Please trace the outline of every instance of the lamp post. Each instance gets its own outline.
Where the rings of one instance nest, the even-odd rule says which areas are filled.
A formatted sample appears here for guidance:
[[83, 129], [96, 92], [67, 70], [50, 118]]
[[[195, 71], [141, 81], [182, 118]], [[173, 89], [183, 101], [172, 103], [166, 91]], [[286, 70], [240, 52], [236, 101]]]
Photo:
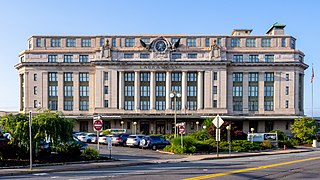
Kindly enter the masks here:
[[119, 122], [121, 123], [122, 130], [123, 128], [124, 130], [123, 124], [124, 126], [124, 121]]
[[229, 151], [229, 157], [231, 154], [231, 136], [230, 132], [231, 128], [231, 124], [229, 124], [226, 128], [228, 133], [227, 136], [228, 136], [227, 139], [228, 137]]
[[198, 130], [199, 121], [196, 121], [197, 128], [197, 132]]
[[204, 131], [206, 128], [205, 124], [203, 127]]
[[135, 133], [136, 136], [136, 128], [137, 122], [133, 122]]
[[253, 143], [253, 139], [254, 133], [253, 135], [254, 131], [254, 128], [252, 128], [250, 129], [252, 134], [251, 139], [252, 144]]
[[30, 170], [32, 170], [32, 165], [33, 167], [32, 162], [32, 111], [30, 111], [29, 114], [29, 144], [30, 158], [29, 156], [30, 160], [29, 160], [30, 162]]
[[179, 98], [181, 97], [181, 93], [174, 91], [170, 93], [170, 98], [174, 98], [174, 125], [175, 131], [173, 132], [175, 132], [174, 136], [176, 139], [177, 133], [177, 123], [176, 118], [177, 114], [176, 111], [177, 109], [176, 104], [176, 100], [177, 96]]

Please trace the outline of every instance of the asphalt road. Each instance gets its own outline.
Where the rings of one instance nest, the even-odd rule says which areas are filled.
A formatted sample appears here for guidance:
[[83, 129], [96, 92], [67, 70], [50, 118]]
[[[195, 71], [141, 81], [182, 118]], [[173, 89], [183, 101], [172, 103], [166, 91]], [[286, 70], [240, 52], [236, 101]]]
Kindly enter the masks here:
[[43, 173], [15, 176], [11, 176], [10, 179], [69, 179], [67, 180], [76, 179], [102, 179], [141, 180], [145, 179], [160, 180], [190, 179], [188, 180], [199, 179], [217, 179], [228, 180], [259, 179], [264, 180], [279, 179], [283, 180], [302, 179], [320, 179], [320, 174], [319, 170], [320, 164], [320, 151], [314, 151], [305, 153], [262, 156], [238, 158], [209, 160], [198, 161], [178, 163], [172, 163], [125, 167], [105, 168], [77, 171], [69, 171], [53, 173]]

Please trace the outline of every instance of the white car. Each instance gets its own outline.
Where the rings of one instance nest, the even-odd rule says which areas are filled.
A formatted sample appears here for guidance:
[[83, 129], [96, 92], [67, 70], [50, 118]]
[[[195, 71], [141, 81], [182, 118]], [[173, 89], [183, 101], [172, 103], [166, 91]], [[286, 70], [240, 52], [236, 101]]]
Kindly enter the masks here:
[[105, 144], [109, 144], [108, 143], [109, 138], [111, 140], [112, 135], [99, 135], [99, 143]]
[[79, 134], [78, 139], [83, 142], [92, 143], [97, 142], [97, 137], [96, 139], [97, 135], [93, 133], [88, 133], [84, 135], [80, 135]]
[[134, 146], [137, 147], [139, 146], [140, 140], [144, 137], [146, 136], [142, 134], [138, 134], [136, 135], [131, 135], [127, 138], [126, 145], [130, 147]]

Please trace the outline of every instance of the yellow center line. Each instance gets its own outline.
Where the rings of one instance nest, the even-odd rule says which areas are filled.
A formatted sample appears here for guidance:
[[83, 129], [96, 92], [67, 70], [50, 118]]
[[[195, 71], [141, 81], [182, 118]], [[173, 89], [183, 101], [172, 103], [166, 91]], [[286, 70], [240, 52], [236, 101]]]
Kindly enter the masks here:
[[256, 167], [242, 169], [230, 171], [213, 174], [211, 174], [195, 177], [191, 178], [187, 178], [183, 180], [200, 180], [212, 178], [229, 175], [238, 173], [242, 173], [246, 172], [253, 171], [270, 168], [280, 166], [288, 165], [302, 162], [315, 160], [320, 159], [320, 155], [319, 157], [316, 157], [304, 159], [292, 161], [280, 163], [267, 165]]

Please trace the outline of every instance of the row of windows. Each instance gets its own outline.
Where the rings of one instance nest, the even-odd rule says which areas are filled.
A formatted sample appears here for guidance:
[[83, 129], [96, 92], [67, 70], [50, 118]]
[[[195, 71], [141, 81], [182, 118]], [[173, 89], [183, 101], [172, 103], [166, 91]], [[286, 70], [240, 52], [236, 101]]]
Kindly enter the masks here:
[[[53, 63], [58, 62], [58, 55], [48, 55], [48, 62], [49, 62]], [[73, 55], [64, 55], [64, 59], [63, 62], [68, 63], [75, 62], [73, 58]], [[89, 56], [87, 55], [79, 55], [79, 62], [82, 63], [89, 62]]]
[[[61, 38], [52, 38], [51, 41], [51, 47], [61, 47]], [[66, 41], [66, 47], [76, 47], [76, 39], [74, 38], [67, 38]], [[81, 41], [81, 47], [91, 47], [91, 39], [89, 38], [82, 38]], [[42, 39], [38, 38], [36, 40], [36, 47], [41, 47], [41, 40]]]
[[[256, 38], [246, 38], [246, 47], [257, 47], [256, 42]], [[262, 38], [261, 41], [261, 47], [271, 47], [271, 38]], [[240, 41], [241, 41], [240, 38], [232, 38], [231, 41], [231, 47], [239, 47], [241, 46]], [[295, 49], [295, 39], [291, 38], [290, 41], [290, 47], [293, 49]], [[282, 38], [281, 41], [281, 47], [286, 47], [286, 38]]]
[[[74, 104], [73, 100], [65, 100], [64, 102], [63, 109], [66, 111], [72, 111], [74, 108]], [[89, 109], [89, 101], [85, 100], [80, 100], [79, 103], [79, 110], [84, 111], [88, 111]], [[49, 100], [48, 103], [48, 108], [51, 110], [58, 110], [58, 101], [56, 100]]]
[[[264, 81], [269, 82], [273, 82], [274, 80], [274, 73], [272, 72], [265, 72], [264, 75]], [[233, 82], [242, 82], [243, 80], [243, 73], [233, 73]], [[257, 82], [259, 78], [259, 74], [256, 72], [254, 73], [249, 73], [248, 81], [249, 80], [251, 82]], [[286, 74], [286, 79], [288, 82], [289, 78], [289, 74]]]
[[[244, 62], [243, 59], [243, 55], [233, 55], [232, 63], [233, 62], [237, 63]], [[259, 55], [249, 55], [249, 62], [253, 63], [255, 62], [259, 62]], [[265, 62], [274, 62], [274, 55], [265, 55]]]
[[[71, 72], [67, 72], [63, 73], [64, 82], [73, 82], [74, 74]], [[82, 82], [89, 82], [89, 73], [87, 72], [80, 72], [79, 75], [79, 81]], [[49, 72], [48, 75], [48, 81], [51, 82], [57, 82], [58, 80], [58, 76], [57, 78], [58, 73], [56, 72]]]
[[[134, 57], [134, 53], [124, 53], [124, 59], [133, 59]], [[150, 54], [146, 53], [140, 53], [140, 59], [148, 59], [150, 58]], [[197, 53], [188, 53], [187, 56], [188, 59], [196, 59], [197, 57]], [[182, 57], [181, 53], [173, 53], [171, 57], [173, 58], [171, 59], [181, 59], [181, 55]]]

